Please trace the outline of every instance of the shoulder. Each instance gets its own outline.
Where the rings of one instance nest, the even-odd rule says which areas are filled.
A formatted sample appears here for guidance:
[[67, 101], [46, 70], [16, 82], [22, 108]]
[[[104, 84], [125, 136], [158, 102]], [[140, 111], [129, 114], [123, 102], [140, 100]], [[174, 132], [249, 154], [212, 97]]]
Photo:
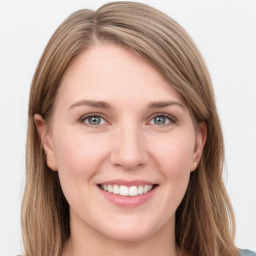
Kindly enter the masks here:
[[256, 256], [256, 252], [255, 252], [248, 250], [244, 249], [240, 249], [240, 256]]

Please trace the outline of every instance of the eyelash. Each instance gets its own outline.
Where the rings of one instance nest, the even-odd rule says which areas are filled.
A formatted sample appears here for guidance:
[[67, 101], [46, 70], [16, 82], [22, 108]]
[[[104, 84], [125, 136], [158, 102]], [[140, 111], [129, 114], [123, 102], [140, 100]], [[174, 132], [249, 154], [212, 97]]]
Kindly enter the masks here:
[[[159, 117], [164, 117], [168, 119], [169, 119], [169, 123], [160, 125], [158, 125], [154, 124], [157, 126], [166, 126], [177, 123], [177, 119], [171, 115], [166, 113], [157, 113], [152, 116], [150, 120], [151, 122], [154, 118]], [[94, 125], [86, 123], [85, 122], [85, 120], [91, 117], [95, 117], [104, 119], [106, 123], [107, 122], [108, 123], [104, 117], [103, 118], [102, 114], [96, 113], [93, 113], [86, 115], [81, 118], [80, 117], [80, 122], [85, 124], [85, 125], [90, 127], [94, 127], [96, 128], [103, 125], [107, 125], [105, 124], [100, 124]]]
[[103, 115], [96, 113], [93, 113], [86, 115], [81, 118], [80, 121], [81, 122], [85, 124], [87, 126], [93, 127], [97, 127], [101, 125], [93, 125], [85, 123], [85, 120], [88, 118], [92, 117], [96, 117], [99, 118], [97, 117], [104, 119], [105, 121], [106, 122], [107, 122], [104, 117], [101, 116]]
[[177, 123], [177, 119], [173, 116], [169, 114], [165, 113], [158, 113], [154, 115], [153, 116], [150, 120], [150, 121], [157, 117], [164, 117], [168, 119], [169, 119], [169, 121], [170, 123], [162, 125], [160, 126], [166, 126]]

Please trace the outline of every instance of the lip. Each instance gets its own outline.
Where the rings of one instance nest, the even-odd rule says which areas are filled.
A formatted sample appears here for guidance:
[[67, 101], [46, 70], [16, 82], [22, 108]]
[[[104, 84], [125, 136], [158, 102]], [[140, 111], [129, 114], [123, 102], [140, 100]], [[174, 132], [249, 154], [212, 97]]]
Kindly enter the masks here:
[[154, 185], [154, 183], [144, 180], [130, 180], [118, 179], [114, 179], [116, 180], [111, 180], [102, 182], [98, 184], [99, 186], [99, 184], [104, 185], [124, 185], [128, 187], [132, 186], [147, 185]]
[[[123, 196], [107, 192], [101, 189], [98, 183], [98, 188], [104, 197], [109, 201], [115, 205], [119, 206], [120, 207], [127, 207], [125, 208], [137, 207], [145, 203], [151, 199], [154, 195], [156, 191], [158, 186], [154, 186], [154, 188], [150, 191], [145, 194], [138, 195], [133, 197], [134, 196]], [[128, 186], [148, 185], [158, 185], [151, 182], [143, 180], [129, 180], [131, 181], [120, 179], [116, 179], [118, 180], [105, 181], [99, 184], [104, 185], [124, 185], [130, 187]]]

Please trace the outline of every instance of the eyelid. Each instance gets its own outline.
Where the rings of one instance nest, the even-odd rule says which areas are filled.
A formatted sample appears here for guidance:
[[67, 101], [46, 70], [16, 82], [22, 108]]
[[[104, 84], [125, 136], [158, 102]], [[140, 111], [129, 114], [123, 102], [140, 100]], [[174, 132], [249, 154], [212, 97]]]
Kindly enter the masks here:
[[[176, 123], [177, 123], [178, 120], [172, 115], [165, 113], [160, 112], [155, 114], [154, 114], [149, 121], [149, 122], [154, 118], [158, 116], [163, 116], [169, 119], [171, 124]], [[161, 126], [164, 126], [169, 125], [167, 124], [163, 125]], [[159, 124], [158, 126], [160, 126]]]
[[[83, 115], [79, 120], [81, 122], [87, 126], [92, 127], [96, 127], [108, 125], [111, 123], [107, 121], [106, 117], [104, 117], [104, 115], [100, 113], [94, 112], [95, 113], [91, 113]], [[104, 121], [108, 124], [92, 125], [88, 124], [84, 122], [87, 118], [92, 117], [96, 116], [94, 117], [99, 117], [103, 119], [104, 119]]]
[[[101, 113], [93, 112], [95, 113], [91, 113], [83, 115], [79, 120], [79, 121], [83, 123], [87, 126], [94, 127], [104, 126], [105, 125], [109, 125], [110, 123], [105, 116]], [[104, 119], [107, 124], [95, 125], [91, 125], [84, 122], [85, 119], [93, 116], [99, 117], [103, 119]], [[155, 113], [154, 115], [150, 117], [150, 119], [147, 123], [151, 121], [154, 118], [158, 116], [163, 116], [169, 119], [171, 124], [176, 123], [177, 123], [178, 120], [172, 115], [166, 113], [160, 112], [159, 113]], [[162, 126], [166, 126], [169, 124], [164, 124], [166, 125], [160, 125]]]

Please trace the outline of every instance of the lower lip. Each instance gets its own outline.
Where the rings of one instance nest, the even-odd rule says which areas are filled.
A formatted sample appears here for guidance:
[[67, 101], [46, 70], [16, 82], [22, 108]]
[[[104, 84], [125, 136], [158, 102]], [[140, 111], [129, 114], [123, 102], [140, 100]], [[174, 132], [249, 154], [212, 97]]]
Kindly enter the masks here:
[[113, 203], [119, 206], [126, 207], [135, 207], [143, 204], [149, 200], [154, 194], [157, 187], [154, 187], [153, 189], [145, 194], [140, 195], [136, 196], [124, 196], [118, 195], [111, 193], [105, 191], [100, 188], [99, 188], [102, 193], [105, 197], [106, 198]]

